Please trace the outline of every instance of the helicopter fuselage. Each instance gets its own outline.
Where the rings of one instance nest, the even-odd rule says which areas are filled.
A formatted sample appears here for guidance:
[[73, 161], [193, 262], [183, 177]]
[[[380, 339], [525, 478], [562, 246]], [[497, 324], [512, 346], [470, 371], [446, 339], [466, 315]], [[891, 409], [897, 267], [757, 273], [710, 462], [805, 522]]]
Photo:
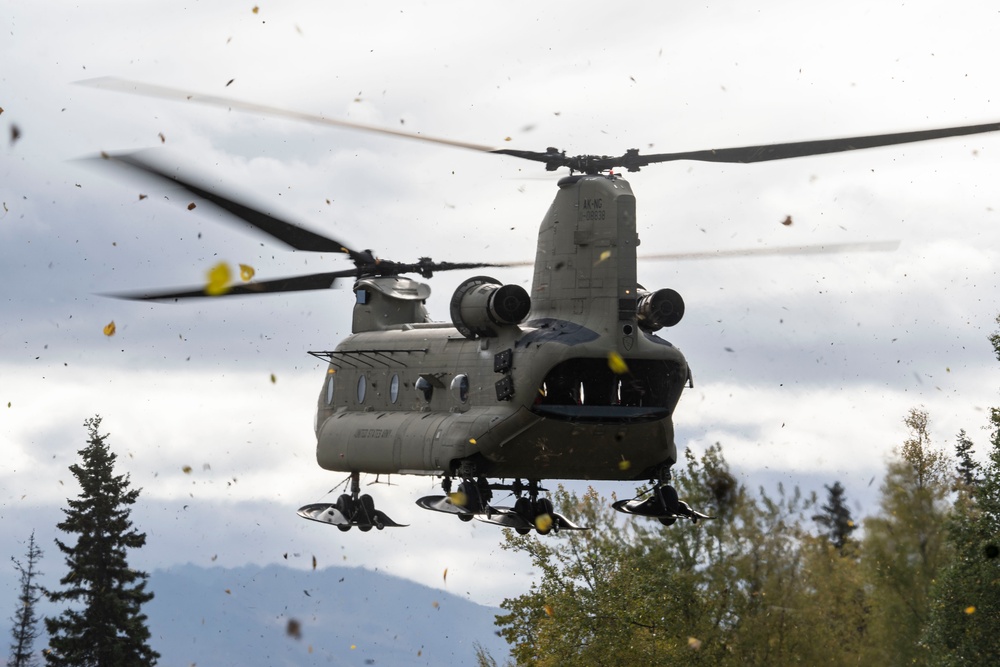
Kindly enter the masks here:
[[332, 351], [312, 353], [330, 362], [317, 407], [317, 460], [324, 469], [385, 474], [419, 474], [538, 479], [642, 479], [676, 463], [672, 415], [690, 373], [682, 352], [655, 334], [664, 306], [636, 283], [635, 199], [626, 181], [614, 176], [574, 176], [560, 180], [560, 191], [541, 225], [529, 316], [519, 323], [506, 321], [490, 308], [490, 299], [517, 299], [490, 285], [491, 278], [476, 278], [463, 284], [452, 299], [453, 323], [429, 323], [422, 303], [430, 293], [427, 285], [399, 277], [362, 279], [356, 285], [354, 332]]

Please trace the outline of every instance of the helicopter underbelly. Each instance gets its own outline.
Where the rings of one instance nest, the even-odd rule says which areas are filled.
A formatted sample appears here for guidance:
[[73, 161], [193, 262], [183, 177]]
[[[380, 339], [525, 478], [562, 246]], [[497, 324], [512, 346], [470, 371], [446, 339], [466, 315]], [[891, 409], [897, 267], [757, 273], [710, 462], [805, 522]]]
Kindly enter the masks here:
[[543, 417], [498, 447], [482, 452], [491, 463], [488, 475], [493, 477], [539, 479], [622, 480], [643, 478], [655, 467], [665, 462], [676, 463], [676, 448], [674, 443], [672, 422], [670, 418], [634, 423], [591, 421], [572, 421]]

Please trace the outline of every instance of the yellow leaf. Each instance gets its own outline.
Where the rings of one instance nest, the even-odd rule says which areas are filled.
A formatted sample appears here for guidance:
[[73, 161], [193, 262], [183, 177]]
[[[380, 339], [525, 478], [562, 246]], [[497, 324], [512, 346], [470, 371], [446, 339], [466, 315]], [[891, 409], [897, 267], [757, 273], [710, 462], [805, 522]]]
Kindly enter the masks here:
[[114, 321], [109, 322], [103, 329], [104, 335], [109, 337], [115, 335], [116, 331], [116, 326]]
[[186, 465], [182, 467], [182, 471], [186, 474], [190, 474], [192, 471], [192, 467], [188, 465]]
[[272, 373], [271, 375], [270, 373], [270, 380], [272, 384], [276, 383], [276, 375]]
[[976, 607], [971, 605], [964, 610], [966, 614], [970, 615], [976, 612]]
[[627, 471], [630, 467], [631, 464], [629, 460], [623, 459], [618, 462], [618, 466], [621, 471]]
[[612, 372], [619, 375], [627, 374], [629, 371], [628, 367], [625, 361], [621, 356], [621, 355], [614, 351], [610, 351], [608, 354], [608, 365]]
[[694, 637], [688, 637], [687, 643], [689, 647], [693, 650], [697, 650], [701, 648], [702, 641]]
[[259, 12], [259, 7], [255, 5], [252, 9], [252, 13], [254, 14], [258, 14]]
[[554, 611], [552, 606], [548, 604], [547, 604], [543, 606], [543, 608], [547, 616], [552, 617], [554, 617]]
[[245, 282], [249, 281], [254, 277], [255, 273], [254, 268], [248, 265], [244, 264], [239, 264], [241, 281]]
[[439, 609], [440, 605], [439, 602], [435, 601], [432, 604], [432, 605], [435, 609]]
[[543, 533], [550, 529], [552, 525], [553, 521], [552, 517], [547, 513], [539, 515], [535, 518], [535, 525], [538, 531]]
[[445, 583], [447, 582], [448, 568], [445, 568], [443, 574], [443, 579]]
[[475, 445], [477, 444], [477, 440], [474, 438], [470, 438], [469, 441], [470, 444]]
[[231, 272], [229, 266], [224, 262], [220, 262], [209, 270], [207, 274], [207, 284], [205, 290], [209, 295], [216, 296], [228, 292], [231, 279]]
[[457, 491], [449, 494], [449, 499], [451, 503], [457, 506], [464, 507], [467, 505], [468, 499], [465, 493], [461, 491]]
[[606, 250], [601, 253], [597, 262], [595, 262], [595, 266], [600, 263], [610, 258], [612, 254], [610, 250]]

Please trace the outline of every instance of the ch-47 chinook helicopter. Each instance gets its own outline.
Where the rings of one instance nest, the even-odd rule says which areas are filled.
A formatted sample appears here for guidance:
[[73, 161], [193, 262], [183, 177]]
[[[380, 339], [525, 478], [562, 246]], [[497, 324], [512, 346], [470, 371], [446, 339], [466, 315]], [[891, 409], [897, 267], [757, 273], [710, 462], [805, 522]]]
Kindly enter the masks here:
[[[640, 497], [613, 503], [618, 511], [654, 518], [668, 526], [683, 516], [693, 521], [708, 518], [681, 501], [669, 480], [677, 458], [672, 417], [685, 386], [692, 386], [691, 368], [681, 351], [656, 333], [681, 321], [684, 300], [672, 289], [646, 290], [638, 280], [636, 199], [629, 185], [615, 170], [637, 171], [650, 164], [680, 160], [749, 163], [840, 152], [1000, 130], [999, 123], [849, 138], [646, 155], [632, 149], [619, 156], [569, 155], [552, 147], [543, 152], [489, 148], [115, 79], [99, 79], [82, 83], [106, 89], [205, 103], [441, 143], [540, 162], [549, 170], [569, 169], [540, 225], [531, 291], [484, 276], [469, 277], [455, 291], [450, 300], [451, 322], [431, 322], [425, 306], [431, 288], [407, 275], [428, 279], [436, 272], [510, 265], [437, 262], [425, 257], [411, 263], [389, 261], [255, 209], [160, 168], [138, 153], [103, 156], [181, 187], [216, 204], [261, 231], [297, 250], [345, 254], [353, 268], [233, 286], [224, 296], [327, 289], [340, 279], [351, 279], [356, 297], [351, 334], [331, 350], [309, 352], [327, 363], [316, 415], [317, 459], [322, 468], [350, 474], [351, 488], [333, 503], [309, 504], [298, 510], [301, 516], [349, 530], [400, 526], [360, 493], [360, 474], [415, 474], [441, 477], [443, 494], [418, 499], [420, 507], [513, 528], [520, 533], [581, 528], [559, 513], [541, 493], [543, 480], [649, 480], [651, 489]], [[205, 288], [118, 294], [140, 300], [172, 300], [210, 296]], [[511, 508], [490, 504], [496, 490], [511, 491], [516, 500]]]

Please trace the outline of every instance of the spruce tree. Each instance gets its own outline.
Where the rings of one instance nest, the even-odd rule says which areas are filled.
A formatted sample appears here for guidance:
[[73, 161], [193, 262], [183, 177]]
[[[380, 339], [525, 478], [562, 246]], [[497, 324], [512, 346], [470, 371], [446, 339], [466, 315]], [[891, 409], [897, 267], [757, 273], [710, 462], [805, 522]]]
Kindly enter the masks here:
[[961, 429], [957, 437], [957, 441], [955, 447], [955, 451], [957, 462], [956, 472], [958, 477], [958, 481], [968, 489], [974, 486], [979, 480], [979, 474], [981, 471], [981, 467], [977, 461], [973, 458], [973, 442], [968, 438], [964, 429]]
[[61, 531], [78, 536], [75, 545], [56, 540], [56, 545], [65, 556], [69, 572], [60, 580], [63, 590], [46, 592], [51, 601], [74, 603], [58, 616], [44, 619], [50, 638], [49, 650], [45, 654], [47, 664], [80, 667], [105, 667], [154, 665], [159, 655], [148, 646], [150, 633], [140, 606], [154, 597], [146, 588], [147, 574], [129, 568], [125, 550], [141, 548], [147, 537], [135, 529], [130, 519], [131, 506], [138, 499], [139, 489], [131, 489], [128, 475], [114, 475], [115, 456], [106, 444], [107, 434], [99, 434], [100, 416], [84, 421], [89, 436], [88, 445], [79, 451], [83, 462], [69, 467], [81, 486], [81, 495], [75, 500], [68, 500], [69, 509], [64, 509], [65, 519], [57, 526]]
[[812, 519], [823, 527], [831, 544], [843, 554], [852, 534], [856, 528], [849, 508], [846, 503], [845, 496], [845, 490], [838, 480], [833, 486], [824, 485], [828, 492], [827, 504], [822, 506], [823, 513], [813, 516]]
[[33, 645], [38, 636], [38, 620], [35, 607], [41, 596], [41, 589], [35, 579], [41, 574], [38, 570], [38, 565], [43, 553], [36, 543], [32, 532], [28, 545], [25, 564], [12, 557], [12, 561], [19, 574], [19, 587], [18, 606], [13, 619], [11, 654], [8, 664], [14, 667], [30, 667], [37, 664], [33, 652]]

